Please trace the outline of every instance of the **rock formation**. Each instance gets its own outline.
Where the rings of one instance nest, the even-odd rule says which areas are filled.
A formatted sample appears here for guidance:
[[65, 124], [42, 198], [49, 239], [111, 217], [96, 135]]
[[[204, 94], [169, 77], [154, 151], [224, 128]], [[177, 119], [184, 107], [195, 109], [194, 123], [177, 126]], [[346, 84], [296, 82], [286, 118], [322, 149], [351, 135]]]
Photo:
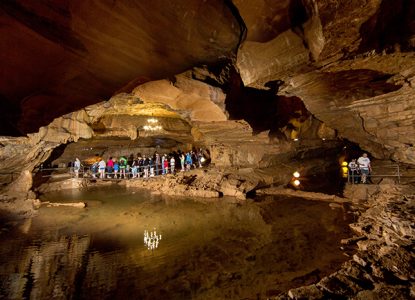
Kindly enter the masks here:
[[[415, 56], [409, 50], [413, 49], [413, 23], [414, 5], [401, 1], [393, 9], [387, 1], [369, 1], [359, 6], [339, 2], [336, 7], [323, 1], [303, 1], [302, 13], [304, 13], [302, 22], [293, 24], [284, 31], [265, 40], [248, 40], [243, 43], [238, 52], [237, 65], [245, 85], [265, 89], [267, 82], [280, 81], [279, 94], [299, 97], [314, 116], [338, 132], [340, 136], [357, 143], [378, 158], [390, 158], [413, 164], [415, 148], [410, 140], [414, 140], [414, 72], [413, 68]], [[381, 43], [371, 44], [369, 34], [380, 35], [377, 27], [386, 27], [391, 25], [396, 31], [396, 37], [388, 36]], [[251, 20], [252, 14], [263, 13], [243, 5], [241, 15], [247, 14]], [[405, 17], [398, 22], [395, 18], [401, 12]], [[399, 48], [401, 44], [407, 50], [401, 53]], [[386, 9], [390, 9], [391, 16], [387, 16]], [[402, 29], [407, 24], [411, 29]], [[286, 2], [286, 12], [290, 8]], [[347, 30], [341, 31], [346, 26]]]

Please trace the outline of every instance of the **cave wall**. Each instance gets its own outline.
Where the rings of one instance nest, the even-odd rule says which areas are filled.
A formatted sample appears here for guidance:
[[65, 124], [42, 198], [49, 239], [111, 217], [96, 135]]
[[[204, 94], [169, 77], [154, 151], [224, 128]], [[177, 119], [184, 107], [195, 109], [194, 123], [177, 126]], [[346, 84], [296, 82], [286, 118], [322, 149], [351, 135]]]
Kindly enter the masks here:
[[[338, 132], [339, 136], [359, 144], [362, 148], [378, 158], [389, 158], [412, 164], [415, 162], [415, 149], [412, 141], [415, 140], [415, 119], [414, 110], [415, 104], [414, 73], [415, 1], [393, 1], [383, 0], [334, 2], [322, 0], [310, 0], [306, 1], [293, 1], [285, 8], [287, 12], [294, 6], [299, 14], [285, 31], [275, 32], [266, 39], [247, 39], [239, 48], [236, 64], [245, 85], [259, 89], [270, 89], [266, 86], [271, 82], [281, 82], [277, 94], [300, 98], [311, 113], [322, 122]], [[241, 16], [249, 20], [264, 18], [267, 13], [241, 1]], [[268, 17], [274, 13], [269, 9]]]

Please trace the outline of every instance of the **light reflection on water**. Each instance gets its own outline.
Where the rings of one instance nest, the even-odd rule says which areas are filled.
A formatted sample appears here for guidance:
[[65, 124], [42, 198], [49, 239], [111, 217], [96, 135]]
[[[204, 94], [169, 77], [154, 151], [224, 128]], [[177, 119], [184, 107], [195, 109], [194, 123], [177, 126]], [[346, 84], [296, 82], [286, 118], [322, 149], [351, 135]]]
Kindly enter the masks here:
[[[160, 197], [141, 191], [132, 192], [120, 187], [108, 187], [86, 191], [51, 193], [41, 199], [56, 202], [87, 202], [87, 209], [64, 207], [41, 207], [38, 216], [33, 219], [26, 235], [17, 229], [1, 235], [0, 255], [0, 298], [18, 298], [47, 299], [51, 298], [110, 299], [252, 299], [271, 296], [292, 287], [310, 283], [337, 267], [345, 258], [339, 250], [339, 240], [345, 236], [347, 226], [342, 210], [331, 210], [327, 204], [291, 198], [272, 200], [238, 202], [232, 199], [198, 200]], [[152, 232], [155, 227], [163, 239], [155, 250], [150, 252], [143, 242], [143, 231]]]

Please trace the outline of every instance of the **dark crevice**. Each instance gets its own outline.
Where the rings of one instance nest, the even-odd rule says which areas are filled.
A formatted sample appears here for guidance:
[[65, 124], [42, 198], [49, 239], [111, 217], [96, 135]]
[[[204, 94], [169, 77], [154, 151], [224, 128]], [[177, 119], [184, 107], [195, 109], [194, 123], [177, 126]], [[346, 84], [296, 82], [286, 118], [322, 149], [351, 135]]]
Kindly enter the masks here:
[[375, 14], [361, 26], [360, 32], [362, 39], [359, 50], [360, 53], [374, 49], [380, 52], [386, 49], [386, 52], [405, 51], [411, 51], [415, 48], [410, 44], [409, 40], [411, 36], [415, 35], [415, 1], [411, 0], [383, 0], [381, 4], [376, 14]]
[[[309, 49], [309, 46], [305, 38], [303, 24], [311, 17], [312, 12], [308, 10], [301, 0], [293, 0], [290, 2], [289, 11], [290, 25], [293, 32], [295, 33], [302, 39], [303, 45], [306, 49]], [[311, 50], [309, 54], [310, 61], [313, 61]]]
[[227, 96], [225, 101], [227, 110], [230, 118], [236, 120], [243, 119], [248, 122], [253, 129], [254, 133], [258, 133], [263, 131], [270, 130], [270, 136], [280, 136], [281, 132], [279, 129], [289, 125], [290, 119], [307, 118], [309, 113], [300, 99], [296, 97], [286, 97], [276, 95], [279, 87], [283, 82], [279, 80], [273, 81], [266, 84], [269, 90], [261, 90], [244, 86], [241, 78], [238, 72], [234, 69], [230, 77], [228, 85], [225, 92]]
[[302, 28], [302, 26], [309, 18], [309, 14], [302, 2], [304, 2], [301, 0], [292, 0], [290, 3], [289, 10], [289, 14], [291, 26], [293, 28]]
[[35, 173], [34, 172], [32, 187], [34, 188], [38, 187], [49, 180], [50, 176], [53, 172], [52, 168], [54, 168], [58, 167], [57, 165], [53, 165], [52, 162], [61, 156], [64, 152], [67, 146], [67, 144], [61, 144], [54, 149], [51, 154], [39, 167], [39, 171]]
[[235, 50], [235, 53], [236, 55], [239, 48], [239, 46], [245, 41], [247, 34], [247, 28], [243, 19], [240, 14], [238, 9], [234, 4], [232, 0], [225, 0], [224, 2], [227, 7], [228, 7], [235, 18], [237, 20], [240, 27], [240, 30], [239, 41]]
[[59, 167], [56, 165], [52, 165], [52, 162], [61, 156], [64, 152], [68, 144], [62, 144], [54, 148], [54, 149], [48, 159], [44, 161], [43, 166], [45, 168], [52, 168]]

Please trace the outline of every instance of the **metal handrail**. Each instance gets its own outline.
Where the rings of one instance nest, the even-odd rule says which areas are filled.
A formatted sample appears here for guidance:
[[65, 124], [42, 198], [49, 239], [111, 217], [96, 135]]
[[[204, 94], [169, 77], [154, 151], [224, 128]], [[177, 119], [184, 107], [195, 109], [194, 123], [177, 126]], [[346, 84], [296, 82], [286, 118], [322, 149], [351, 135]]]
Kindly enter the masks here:
[[[86, 174], [97, 175], [96, 177], [87, 177], [90, 179], [106, 179], [104, 180], [113, 179], [117, 179], [119, 178], [109, 178], [106, 176], [110, 175], [114, 176], [115, 174], [114, 169], [111, 173], [106, 170], [104, 173], [105, 178], [100, 178], [99, 175], [100, 175], [99, 171], [92, 173], [90, 167], [81, 166], [81, 168], [78, 173], [81, 178], [86, 178], [85, 176]], [[140, 178], [144, 178], [144, 173], [145, 175], [144, 169], [147, 168], [150, 172], [150, 168], [154, 168], [154, 176], [147, 176], [152, 177], [164, 175], [162, 172], [163, 169], [162, 164], [155, 165], [155, 164], [151, 166], [150, 165], [146, 166], [138, 166], [137, 169], [138, 169], [136, 174], [139, 174]], [[58, 168], [47, 168], [49, 169], [43, 168], [39, 169], [39, 171], [56, 170], [66, 169], [70, 171], [66, 174], [74, 175], [75, 173], [73, 165], [72, 167]], [[128, 166], [129, 171], [124, 172], [123, 171], [122, 175], [128, 175], [135, 174], [129, 170], [133, 168], [132, 166]], [[171, 175], [171, 167], [170, 162], [167, 168], [165, 168]], [[121, 173], [119, 168], [117, 175], [121, 180]], [[50, 177], [55, 175], [44, 175], [41, 177]], [[130, 179], [130, 176], [125, 176], [124, 179]], [[177, 168], [175, 166], [175, 174]], [[158, 170], [156, 173], [156, 168]]]
[[[401, 177], [406, 177], [404, 176], [403, 176], [400, 170], [400, 166], [398, 161], [396, 164], [397, 165], [392, 165], [382, 166], [382, 168], [391, 168], [396, 169], [396, 174], [376, 174], [370, 173], [368, 176], [368, 178], [377, 177], [397, 177], [398, 179], [398, 181], [399, 185], [401, 181]], [[350, 170], [348, 170], [348, 174], [347, 179], [349, 184], [350, 183], [354, 184], [355, 182], [355, 178], [360, 178], [361, 176], [361, 174], [352, 174], [350, 177]]]

